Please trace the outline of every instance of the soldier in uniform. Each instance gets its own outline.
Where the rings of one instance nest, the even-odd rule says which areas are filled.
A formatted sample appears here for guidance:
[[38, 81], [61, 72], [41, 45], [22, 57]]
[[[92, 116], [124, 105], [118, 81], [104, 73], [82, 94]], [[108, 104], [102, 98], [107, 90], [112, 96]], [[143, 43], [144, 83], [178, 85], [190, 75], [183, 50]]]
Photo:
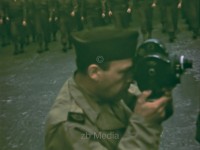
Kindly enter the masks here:
[[157, 0], [133, 0], [134, 2], [133, 7], [137, 9], [137, 11], [140, 21], [141, 32], [143, 36], [143, 40], [146, 40], [147, 38], [151, 38], [152, 34], [153, 26], [153, 15], [154, 9], [152, 9], [156, 7]]
[[57, 38], [56, 37], [59, 27], [59, 22], [58, 17], [59, 19], [58, 14], [59, 8], [59, 4], [57, 0], [49, 0], [49, 12], [50, 14], [49, 19], [50, 31], [51, 35], [51, 39], [54, 41], [56, 41]]
[[199, 0], [191, 0], [189, 1], [183, 0], [183, 5], [185, 6], [186, 12], [187, 20], [189, 24], [189, 26], [191, 29], [193, 33], [193, 34], [192, 38], [195, 39], [198, 37], [199, 27], [199, 12], [200, 14], [199, 9]]
[[82, 0], [82, 5], [81, 18], [83, 22], [84, 27], [85, 29], [89, 29], [97, 27], [105, 25], [104, 24], [104, 15], [103, 17], [105, 10], [105, 0]]
[[130, 22], [131, 20], [131, 16], [133, 1], [131, 0], [108, 0], [108, 5], [110, 6], [110, 10], [112, 10], [108, 13], [113, 16], [113, 18], [114, 24], [116, 28], [125, 28], [129, 27]]
[[31, 42], [29, 41], [35, 42], [36, 40], [36, 30], [35, 23], [36, 19], [35, 16], [36, 18], [35, 13], [35, 8], [36, 8], [35, 4], [33, 0], [26, 0], [26, 20], [27, 24], [26, 37], [26, 43], [28, 44]]
[[132, 86], [132, 96], [131, 100], [135, 101], [135, 106], [127, 106], [124, 100], [129, 97], [129, 87], [133, 80], [132, 76], [133, 72], [134, 62], [133, 58], [137, 43], [138, 33], [132, 30], [110, 29], [104, 27], [103, 29], [98, 28], [73, 34], [73, 42], [75, 46], [76, 54], [76, 59], [77, 69], [72, 77], [65, 82], [56, 100], [47, 117], [45, 135], [45, 150], [97, 150], [114, 150], [118, 149], [123, 150], [131, 149], [136, 150], [148, 150], [146, 149], [158, 150], [160, 136], [162, 129], [161, 123], [169, 117], [165, 113], [165, 107], [171, 102], [171, 91], [167, 92], [161, 97], [152, 102], [148, 102], [148, 97], [152, 93], [149, 91], [137, 92], [136, 87]]
[[36, 35], [38, 46], [38, 53], [49, 50], [49, 46], [48, 45], [50, 40], [49, 19], [49, 15], [48, 0], [36, 0], [34, 1], [35, 9], [35, 21]]
[[11, 31], [12, 41], [14, 45], [14, 55], [25, 52], [24, 51], [25, 35], [24, 29], [26, 25], [26, 9], [25, 4], [23, 0], [9, 0], [8, 2], [9, 6], [8, 11], [9, 15], [8, 15], [10, 19], [11, 23]]
[[159, 0], [162, 10], [161, 10], [163, 15], [162, 16], [162, 23], [165, 29], [163, 30], [166, 30], [168, 32], [169, 36], [169, 41], [172, 42], [174, 41], [176, 37], [175, 35], [178, 27], [177, 28], [178, 24], [178, 8], [179, 10], [182, 6], [182, 0]]
[[76, 13], [77, 5], [76, 0], [59, 0], [59, 9], [60, 29], [61, 37], [62, 49], [65, 53], [68, 49], [71, 49], [72, 47], [71, 35], [72, 27], [72, 16], [73, 18], [75, 11]]
[[7, 4], [5, 0], [0, 0], [0, 37], [1, 45], [2, 47], [7, 45], [8, 39], [8, 35], [7, 28], [8, 24], [7, 15], [7, 7], [6, 3]]

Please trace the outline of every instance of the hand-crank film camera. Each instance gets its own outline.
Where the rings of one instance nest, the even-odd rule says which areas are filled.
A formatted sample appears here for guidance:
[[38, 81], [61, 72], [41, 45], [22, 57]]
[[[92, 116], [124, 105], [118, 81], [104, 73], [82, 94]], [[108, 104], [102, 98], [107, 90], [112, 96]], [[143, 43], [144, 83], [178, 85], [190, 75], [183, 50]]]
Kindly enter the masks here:
[[176, 84], [180, 83], [181, 76], [187, 68], [192, 68], [192, 61], [188, 59], [183, 55], [179, 56], [174, 56], [170, 57], [168, 53], [167, 54], [166, 49], [163, 43], [157, 39], [149, 39], [145, 41], [138, 47], [136, 54], [136, 64], [134, 77], [137, 82], [138, 86], [141, 91], [146, 90], [152, 90], [153, 93], [152, 93], [151, 97], [154, 98], [159, 97], [163, 94], [162, 89], [172, 88], [176, 86]]

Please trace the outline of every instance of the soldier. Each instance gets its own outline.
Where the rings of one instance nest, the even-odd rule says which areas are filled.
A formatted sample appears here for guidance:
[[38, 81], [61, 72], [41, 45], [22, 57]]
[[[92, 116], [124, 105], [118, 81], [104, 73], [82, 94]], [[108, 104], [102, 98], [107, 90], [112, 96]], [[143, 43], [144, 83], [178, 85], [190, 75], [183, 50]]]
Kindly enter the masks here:
[[199, 0], [192, 0], [188, 1], [184, 0], [183, 3], [183, 4], [185, 7], [187, 15], [188, 22], [191, 29], [193, 33], [193, 34], [192, 38], [195, 39], [198, 37], [199, 27]]
[[81, 13], [82, 15], [84, 5], [83, 4], [84, 1], [82, 0], [74, 0], [72, 1], [73, 11], [71, 13], [71, 20], [72, 24], [71, 24], [73, 32], [75, 29], [75, 31], [79, 31], [83, 30], [83, 23], [81, 19]]
[[36, 0], [34, 1], [35, 9], [35, 18], [36, 36], [38, 44], [38, 53], [43, 53], [41, 52], [49, 50], [49, 46], [48, 45], [50, 40], [49, 19], [49, 13], [48, 4], [48, 0]]
[[62, 48], [63, 52], [66, 52], [67, 50], [72, 48], [71, 34], [72, 30], [72, 17], [74, 16], [74, 12], [75, 13], [78, 6], [77, 7], [78, 2], [77, 4], [76, 0], [59, 0], [59, 10], [60, 24], [60, 28], [61, 38]]
[[8, 22], [7, 18], [8, 20], [7, 13], [7, 8], [8, 10], [7, 4], [5, 0], [0, 0], [0, 36], [1, 46], [3, 47], [7, 45], [8, 41], [8, 31], [7, 33], [8, 26]]
[[152, 37], [153, 23], [153, 13], [154, 9], [156, 6], [157, 0], [134, 0], [134, 6], [137, 10], [140, 22], [141, 32], [143, 36], [143, 40], [147, 40], [145, 39], [150, 38]]
[[11, 31], [12, 41], [14, 45], [14, 55], [25, 52], [24, 51], [25, 35], [24, 29], [26, 26], [26, 11], [25, 4], [23, 0], [9, 0], [8, 3], [9, 6], [8, 11], [9, 15], [8, 15], [10, 19], [11, 23]]
[[129, 26], [131, 19], [132, 6], [133, 4], [132, 0], [108, 0], [108, 1], [110, 8], [111, 11], [109, 11], [109, 15], [112, 15], [113, 17], [115, 27], [120, 28], [125, 28], [129, 27]]
[[169, 36], [169, 41], [172, 42], [174, 41], [176, 37], [175, 35], [178, 27], [177, 28], [178, 24], [178, 8], [179, 10], [182, 6], [182, 0], [159, 0], [159, 2], [162, 8], [162, 13], [163, 15], [162, 19], [162, 23], [165, 31], [166, 30], [168, 32]]
[[159, 7], [159, 11], [160, 17], [159, 15], [160, 19], [160, 22], [162, 26], [162, 30], [161, 28], [162, 33], [166, 33], [166, 18], [165, 20], [166, 16], [165, 18], [166, 14], [166, 8], [164, 2], [164, 0], [158, 0], [157, 3]]
[[152, 93], [149, 91], [145, 91], [136, 96], [131, 96], [133, 101], [135, 101], [135, 106], [131, 107], [131, 106], [128, 107], [123, 99], [128, 98], [129, 90], [128, 92], [129, 87], [133, 80], [132, 76], [133, 72], [134, 62], [133, 58], [137, 43], [138, 33], [130, 30], [122, 30], [98, 28], [92, 30], [79, 33], [73, 35], [73, 41], [75, 46], [77, 69], [72, 78], [68, 79], [62, 88], [47, 118], [45, 132], [45, 150], [116, 150], [131, 150], [129, 149], [138, 150], [158, 150], [160, 136], [162, 132], [162, 122], [168, 118], [165, 108], [171, 101], [170, 91], [167, 92], [161, 97], [152, 102], [148, 102], [148, 97]]
[[59, 20], [58, 14], [59, 4], [57, 0], [49, 0], [49, 12], [50, 14], [49, 19], [50, 31], [51, 35], [51, 39], [53, 39], [53, 41], [56, 41], [57, 38], [56, 37], [57, 31], [58, 33], [59, 26], [59, 22], [58, 18]]
[[105, 4], [105, 0], [81, 0], [83, 1], [82, 4], [81, 8], [82, 6], [81, 18], [83, 22], [85, 30], [86, 29], [90, 29], [96, 27], [103, 26], [104, 24], [104, 20]]
[[35, 42], [36, 40], [36, 34], [35, 19], [36, 21], [35, 14], [36, 9], [35, 6], [36, 8], [34, 1], [32, 0], [26, 0], [26, 20], [27, 24], [26, 37], [26, 43], [28, 44], [31, 42], [29, 41]]
[[113, 13], [112, 15], [111, 5], [112, 3], [108, 0], [104, 0], [102, 1], [103, 3], [103, 11], [102, 16], [104, 20], [104, 24], [107, 25], [111, 24], [112, 22], [112, 17]]

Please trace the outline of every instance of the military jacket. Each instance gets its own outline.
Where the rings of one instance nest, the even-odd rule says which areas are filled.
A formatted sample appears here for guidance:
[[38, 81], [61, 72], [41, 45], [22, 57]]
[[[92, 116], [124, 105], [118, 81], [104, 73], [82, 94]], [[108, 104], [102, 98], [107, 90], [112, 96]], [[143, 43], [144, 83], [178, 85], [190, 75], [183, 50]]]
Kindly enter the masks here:
[[75, 0], [59, 0], [59, 12], [60, 16], [66, 16], [64, 15], [70, 16], [70, 14], [73, 10], [74, 8], [73, 4], [74, 5], [73, 1]]
[[122, 100], [113, 104], [101, 103], [98, 98], [93, 95], [85, 90], [79, 87], [72, 77], [66, 81], [66, 82], [62, 88], [55, 102], [48, 115], [46, 123], [45, 136], [45, 149], [48, 150], [125, 150], [129, 149], [138, 150], [157, 150], [159, 145], [159, 140], [162, 129], [161, 124], [155, 124], [147, 122], [136, 114], [131, 111]]
[[133, 5], [139, 7], [142, 5], [152, 5], [150, 4], [155, 3], [160, 0], [133, 0], [134, 5], [133, 3]]
[[178, 4], [178, 3], [182, 1], [180, 0], [158, 0], [158, 2], [164, 5]]
[[111, 10], [115, 11], [116, 12], [121, 11], [125, 11], [125, 13], [128, 8], [132, 8], [133, 2], [132, 0], [107, 0], [111, 8]]
[[26, 10], [24, 0], [9, 0], [8, 3], [8, 10], [9, 16], [11, 19], [20, 18], [25, 18]]

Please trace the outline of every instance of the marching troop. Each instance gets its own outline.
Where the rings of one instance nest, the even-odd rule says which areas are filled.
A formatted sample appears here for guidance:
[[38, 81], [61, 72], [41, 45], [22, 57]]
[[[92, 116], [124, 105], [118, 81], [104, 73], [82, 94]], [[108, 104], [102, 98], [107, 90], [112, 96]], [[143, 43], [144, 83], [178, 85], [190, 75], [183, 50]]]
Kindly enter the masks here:
[[62, 51], [65, 52], [72, 48], [71, 33], [75, 31], [89, 30], [96, 27], [113, 25], [116, 28], [130, 28], [134, 22], [133, 16], [137, 15], [140, 32], [144, 40], [152, 37], [152, 33], [154, 20], [154, 14], [155, 8], [157, 8], [160, 22], [162, 27], [160, 30], [168, 36], [170, 42], [174, 42], [179, 29], [178, 28], [178, 23], [181, 16], [184, 19], [188, 26], [188, 28], [191, 32], [191, 37], [194, 39], [198, 38], [199, 34], [200, 18], [200, 0], [126, 0], [0, 0], [0, 41], [2, 47], [12, 43], [13, 47], [13, 54], [16, 55], [24, 52], [25, 46], [31, 42], [37, 43], [37, 52], [41, 53], [49, 50], [49, 42], [59, 40], [62, 45]]

